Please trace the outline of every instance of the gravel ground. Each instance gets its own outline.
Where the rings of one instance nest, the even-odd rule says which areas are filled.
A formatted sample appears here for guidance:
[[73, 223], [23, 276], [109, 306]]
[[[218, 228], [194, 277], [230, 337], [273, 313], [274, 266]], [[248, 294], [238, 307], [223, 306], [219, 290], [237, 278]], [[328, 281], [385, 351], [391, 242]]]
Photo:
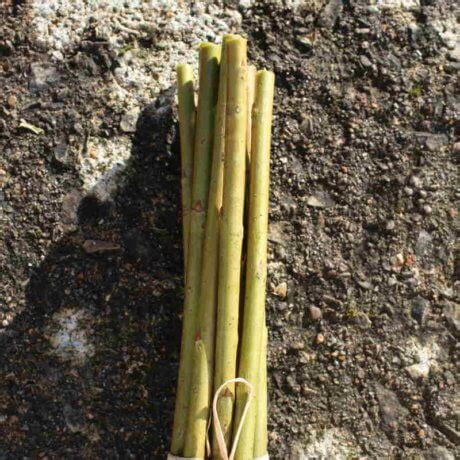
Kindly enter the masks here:
[[177, 62], [196, 63], [196, 44], [232, 30], [248, 35], [252, 63], [275, 70], [277, 87], [272, 158], [268, 312], [269, 334], [270, 452], [272, 459], [391, 458], [453, 459], [460, 456], [460, 419], [457, 405], [460, 320], [456, 294], [455, 223], [457, 218], [456, 165], [460, 151], [458, 77], [460, 66], [459, 10], [454, 0], [325, 0], [170, 2], [55, 0], [0, 2], [0, 348], [0, 458], [164, 458], [169, 443], [178, 361], [183, 279], [179, 205], [178, 133], [175, 103], [174, 67]]

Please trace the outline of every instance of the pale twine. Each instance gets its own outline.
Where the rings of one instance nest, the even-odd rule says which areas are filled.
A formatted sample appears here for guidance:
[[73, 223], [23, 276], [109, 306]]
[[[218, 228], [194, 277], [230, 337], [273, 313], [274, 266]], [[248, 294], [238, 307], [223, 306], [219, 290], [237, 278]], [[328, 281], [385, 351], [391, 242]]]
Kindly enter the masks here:
[[[212, 419], [220, 455], [223, 460], [234, 460], [236, 450], [241, 433], [243, 425], [251, 404], [253, 392], [254, 390], [252, 384], [243, 378], [234, 378], [226, 381], [218, 388], [214, 395], [212, 407]], [[225, 387], [232, 383], [241, 383], [249, 388], [249, 392], [238, 427], [236, 432], [231, 450], [229, 455], [217, 410], [217, 402], [221, 392]], [[185, 458], [168, 454], [167, 460], [204, 460], [204, 458]], [[269, 460], [268, 454], [264, 455], [253, 459], [255, 460]], [[207, 439], [207, 446], [209, 452], [209, 443]]]

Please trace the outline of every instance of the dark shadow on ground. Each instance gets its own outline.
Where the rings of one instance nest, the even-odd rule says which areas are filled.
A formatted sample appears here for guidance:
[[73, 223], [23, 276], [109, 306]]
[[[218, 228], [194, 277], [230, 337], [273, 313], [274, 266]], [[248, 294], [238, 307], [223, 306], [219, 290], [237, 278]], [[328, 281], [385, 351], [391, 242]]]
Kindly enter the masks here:
[[[77, 225], [56, 243], [31, 278], [27, 288], [27, 306], [0, 338], [0, 372], [7, 388], [5, 400], [0, 400], [0, 413], [7, 421], [0, 428], [0, 458], [36, 458], [51, 454], [57, 458], [162, 458], [167, 448], [171, 425], [177, 368], [180, 325], [178, 317], [182, 307], [182, 257], [180, 239], [178, 138], [171, 107], [173, 90], [167, 90], [142, 112], [138, 120], [125, 181], [111, 202], [102, 202], [94, 197], [85, 197], [79, 204]], [[87, 345], [92, 356], [80, 363], [64, 361], [51, 353], [50, 338], [62, 312], [67, 320], [76, 313], [76, 327], [87, 331]], [[90, 254], [83, 249], [88, 240], [111, 242], [116, 249]]]

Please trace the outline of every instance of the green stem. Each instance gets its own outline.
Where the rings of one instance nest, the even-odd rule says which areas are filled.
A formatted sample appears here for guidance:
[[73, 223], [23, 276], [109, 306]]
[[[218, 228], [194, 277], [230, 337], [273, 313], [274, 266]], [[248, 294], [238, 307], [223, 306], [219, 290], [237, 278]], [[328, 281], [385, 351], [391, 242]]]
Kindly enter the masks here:
[[[255, 83], [257, 68], [252, 65], [248, 66], [247, 89], [248, 94], [247, 99], [247, 127], [246, 140], [247, 168], [250, 172], [250, 163], [252, 143], [251, 141], [252, 137], [252, 113], [255, 95]], [[248, 183], [249, 186], [249, 180]]]
[[182, 199], [183, 235], [184, 265], [185, 271], [187, 262], [189, 233], [190, 229], [190, 213], [192, 193], [193, 157], [195, 130], [195, 106], [194, 97], [193, 70], [191, 66], [187, 64], [180, 64], [176, 66], [179, 107], [179, 119], [181, 154], [181, 177]]
[[192, 388], [191, 390], [187, 429], [183, 456], [187, 458], [205, 458], [206, 431], [208, 416], [207, 417], [208, 403], [208, 383], [209, 379], [207, 365], [205, 348], [204, 343], [200, 340], [196, 340], [194, 347], [194, 366], [192, 372]]
[[[225, 35], [222, 44], [222, 54], [220, 67], [218, 101], [216, 112], [212, 163], [205, 236], [203, 247], [202, 274], [201, 276], [199, 321], [197, 335], [201, 338], [205, 351], [208, 380], [206, 384], [207, 404], [199, 409], [200, 413], [193, 413], [190, 407], [188, 428], [186, 438], [186, 446], [189, 436], [205, 441], [206, 433], [206, 426], [202, 424], [202, 418], [208, 419], [212, 396], [214, 364], [215, 330], [217, 303], [218, 260], [219, 224], [219, 215], [222, 204], [223, 186], [223, 176], [225, 145], [225, 125], [227, 68], [226, 61], [226, 43], [233, 35]], [[189, 449], [190, 457], [199, 457]], [[193, 367], [202, 366], [201, 362], [195, 362]], [[203, 358], [200, 354], [199, 359]]]
[[[243, 221], [245, 178], [247, 95], [247, 70], [246, 55], [247, 43], [243, 38], [235, 37], [227, 41], [227, 106], [225, 136], [225, 147], [223, 209], [220, 232], [218, 306], [214, 391], [227, 380], [235, 377], [237, 357], [241, 261], [243, 233]], [[235, 386], [230, 384], [219, 399], [217, 408], [225, 439], [228, 445], [231, 438], [232, 420]], [[220, 458], [214, 434], [213, 441], [213, 458]]]
[[258, 379], [256, 387], [256, 404], [254, 448], [253, 458], [261, 457], [266, 454], [268, 445], [267, 426], [267, 346], [268, 332], [265, 326], [262, 342]]
[[191, 377], [193, 362], [194, 337], [198, 320], [200, 279], [202, 260], [202, 249], [204, 237], [212, 155], [213, 131], [218, 88], [218, 78], [220, 55], [220, 46], [204, 42], [200, 47], [199, 95], [194, 150], [194, 170], [192, 188], [192, 201], [190, 219], [190, 230], [185, 292], [181, 352], [171, 448], [171, 453], [175, 455], [181, 455], [184, 448], [186, 428], [190, 398]]
[[[273, 100], [274, 86], [274, 73], [267, 71], [258, 71], [256, 77], [256, 90], [252, 124], [253, 128], [252, 141], [249, 210], [248, 246], [247, 253], [246, 286], [240, 359], [238, 376], [246, 379], [255, 386], [258, 378], [261, 345], [264, 326], [266, 278], [269, 189], [270, 149]], [[240, 460], [246, 460], [253, 457], [256, 405], [252, 403], [250, 407], [238, 445], [235, 459]], [[247, 389], [242, 386], [237, 388], [235, 424], [239, 423], [248, 395]]]

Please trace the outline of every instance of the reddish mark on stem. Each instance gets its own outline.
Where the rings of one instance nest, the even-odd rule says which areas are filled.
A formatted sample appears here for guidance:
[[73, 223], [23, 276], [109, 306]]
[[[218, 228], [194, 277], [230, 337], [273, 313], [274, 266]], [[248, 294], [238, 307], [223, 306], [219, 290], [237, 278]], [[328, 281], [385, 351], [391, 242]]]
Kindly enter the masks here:
[[221, 393], [221, 397], [232, 397], [233, 395], [231, 391], [227, 386], [226, 389], [225, 387]]
[[193, 206], [192, 205], [192, 210], [198, 212], [202, 212], [203, 210], [203, 206], [201, 200], [197, 200], [199, 201], [195, 202]]

